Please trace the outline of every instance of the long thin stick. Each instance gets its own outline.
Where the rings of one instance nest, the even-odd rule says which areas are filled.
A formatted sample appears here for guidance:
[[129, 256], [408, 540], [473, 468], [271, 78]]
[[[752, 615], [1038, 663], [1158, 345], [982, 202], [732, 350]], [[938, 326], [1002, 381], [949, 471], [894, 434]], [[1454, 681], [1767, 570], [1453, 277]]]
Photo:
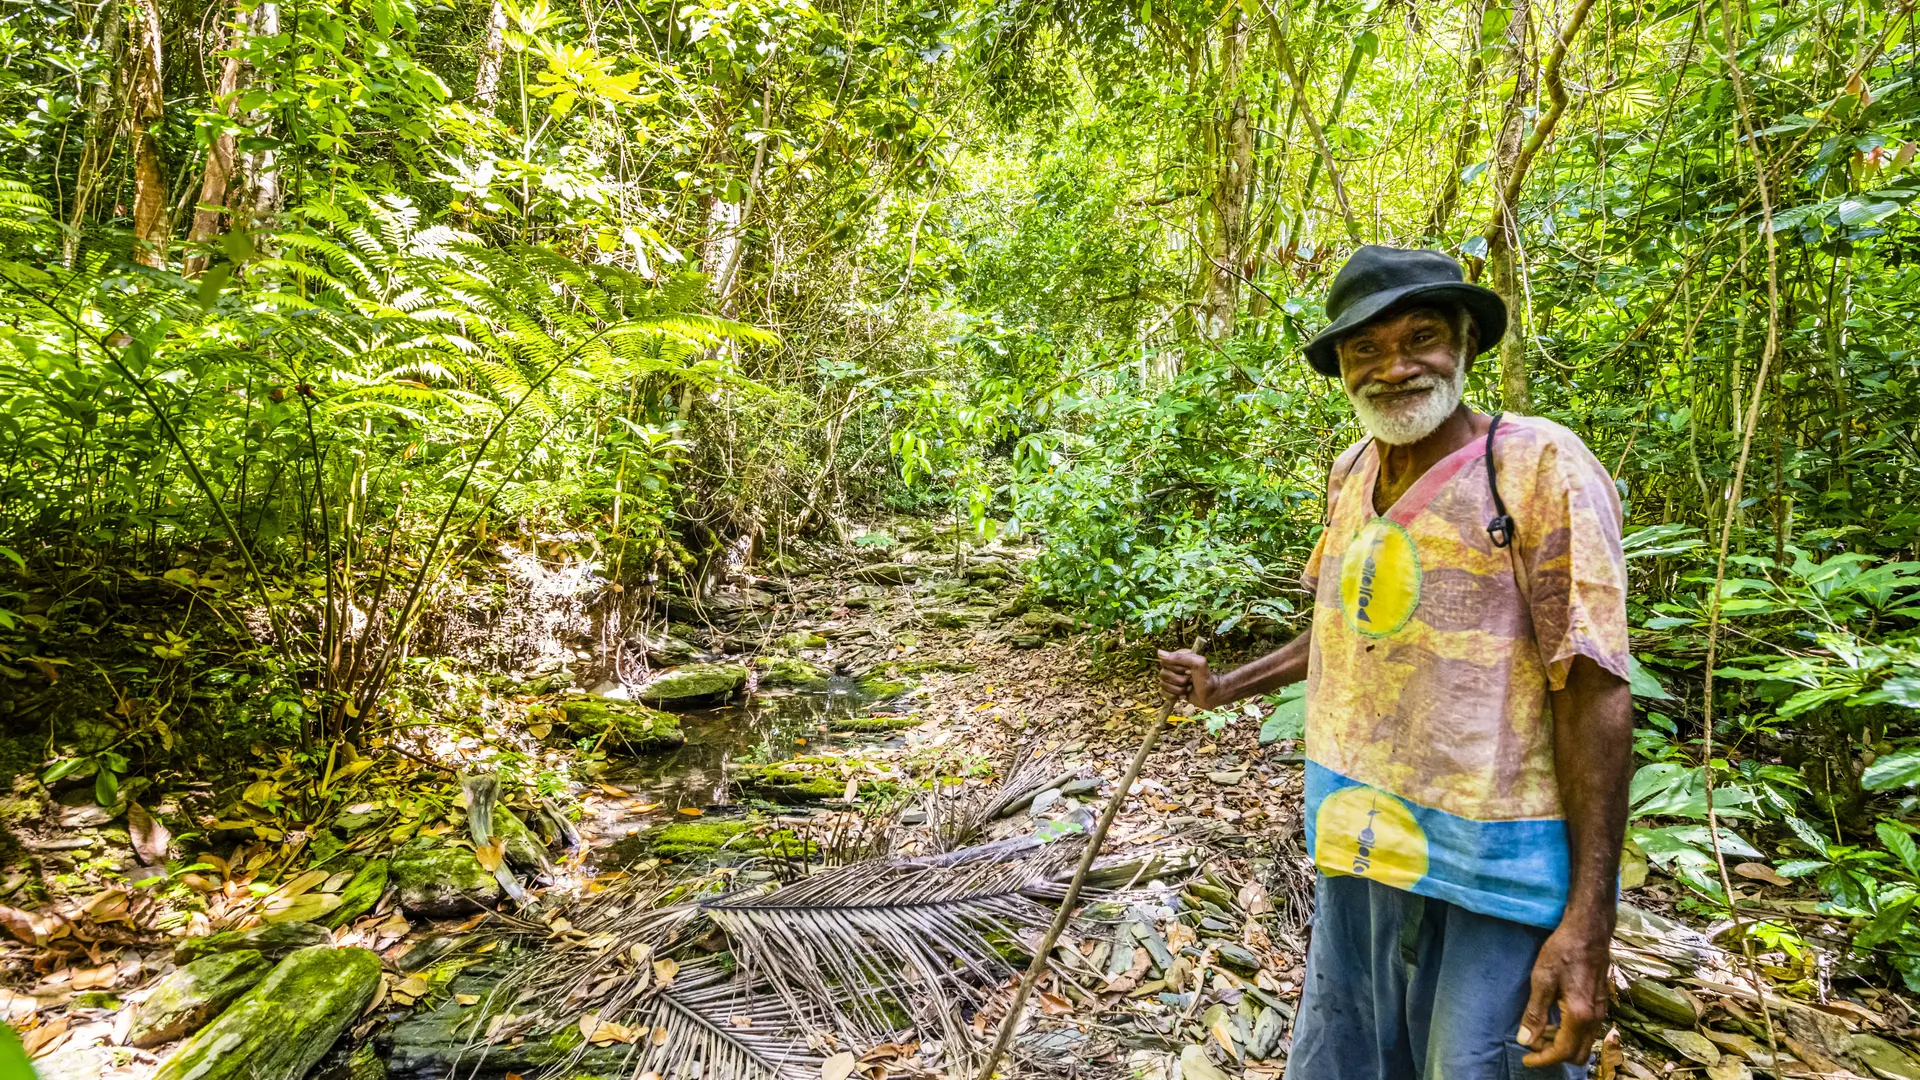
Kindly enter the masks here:
[[978, 1076], [983, 1080], [990, 1080], [1019, 1023], [1025, 1003], [1048, 965], [1048, 957], [1071, 917], [1086, 878], [1121, 804], [1125, 801], [1147, 758], [1166, 727], [1174, 702], [1170, 697], [1165, 702], [1089, 837], [1087, 847], [1069, 884], [1058, 913], [1041, 943], [1037, 948], [999, 1030], [995, 1043]]

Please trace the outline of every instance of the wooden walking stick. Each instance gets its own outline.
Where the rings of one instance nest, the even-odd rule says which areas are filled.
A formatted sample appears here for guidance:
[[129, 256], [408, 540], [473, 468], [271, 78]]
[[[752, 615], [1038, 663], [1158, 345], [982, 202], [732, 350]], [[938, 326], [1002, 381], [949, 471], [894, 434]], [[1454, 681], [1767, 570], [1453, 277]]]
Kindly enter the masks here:
[[[1048, 965], [1048, 957], [1071, 917], [1086, 878], [1120, 806], [1126, 799], [1145, 762], [1167, 725], [1175, 700], [1168, 696], [1088, 839], [1087, 847], [1070, 881], [1058, 912], [1042, 941], [1035, 951], [979, 1076], [980, 1080], [989, 1080], [1010, 1043], [1026, 1002]], [[1193, 647], [1197, 653], [1203, 642], [1196, 640]]]

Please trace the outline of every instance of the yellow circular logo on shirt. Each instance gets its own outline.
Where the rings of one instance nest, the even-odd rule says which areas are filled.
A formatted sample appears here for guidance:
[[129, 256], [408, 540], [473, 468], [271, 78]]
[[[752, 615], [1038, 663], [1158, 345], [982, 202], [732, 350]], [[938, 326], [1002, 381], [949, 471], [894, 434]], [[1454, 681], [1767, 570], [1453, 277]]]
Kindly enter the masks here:
[[1343, 788], [1322, 798], [1315, 820], [1315, 864], [1324, 871], [1365, 877], [1396, 888], [1409, 889], [1427, 874], [1429, 862], [1428, 838], [1406, 804], [1391, 794], [1363, 785]]
[[1418, 552], [1410, 535], [1403, 526], [1383, 518], [1376, 518], [1362, 528], [1347, 548], [1342, 560], [1340, 595], [1343, 612], [1350, 627], [1363, 635], [1377, 637], [1393, 634], [1406, 625], [1419, 603], [1422, 573]]

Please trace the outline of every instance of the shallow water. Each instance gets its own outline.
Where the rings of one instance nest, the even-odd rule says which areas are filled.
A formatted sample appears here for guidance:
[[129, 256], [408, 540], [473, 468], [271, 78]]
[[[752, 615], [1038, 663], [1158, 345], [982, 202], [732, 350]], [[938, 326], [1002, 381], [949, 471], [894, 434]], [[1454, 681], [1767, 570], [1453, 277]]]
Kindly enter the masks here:
[[624, 800], [603, 789], [606, 798], [589, 812], [582, 828], [592, 846], [607, 849], [604, 863], [618, 864], [633, 853], [620, 842], [637, 833], [671, 821], [725, 816], [743, 810], [735, 777], [739, 766], [768, 764], [848, 747], [882, 745], [887, 736], [831, 731], [833, 720], [871, 716], [875, 700], [857, 690], [852, 680], [835, 677], [825, 691], [781, 691], [752, 695], [724, 707], [680, 712], [686, 743], [672, 750], [613, 762], [598, 781], [629, 794]]

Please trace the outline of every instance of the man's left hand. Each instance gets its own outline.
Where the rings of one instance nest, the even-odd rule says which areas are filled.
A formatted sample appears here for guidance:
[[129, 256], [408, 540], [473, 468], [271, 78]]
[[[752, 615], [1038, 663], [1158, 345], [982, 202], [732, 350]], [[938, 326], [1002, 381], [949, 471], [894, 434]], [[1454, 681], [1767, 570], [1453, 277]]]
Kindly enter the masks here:
[[[1531, 975], [1531, 993], [1516, 1040], [1535, 1052], [1525, 1055], [1523, 1063], [1532, 1069], [1567, 1062], [1583, 1062], [1587, 1059], [1607, 1013], [1611, 935], [1600, 928], [1564, 922], [1544, 941]], [[1549, 1009], [1558, 1006], [1558, 1028], [1550, 1027]]]

